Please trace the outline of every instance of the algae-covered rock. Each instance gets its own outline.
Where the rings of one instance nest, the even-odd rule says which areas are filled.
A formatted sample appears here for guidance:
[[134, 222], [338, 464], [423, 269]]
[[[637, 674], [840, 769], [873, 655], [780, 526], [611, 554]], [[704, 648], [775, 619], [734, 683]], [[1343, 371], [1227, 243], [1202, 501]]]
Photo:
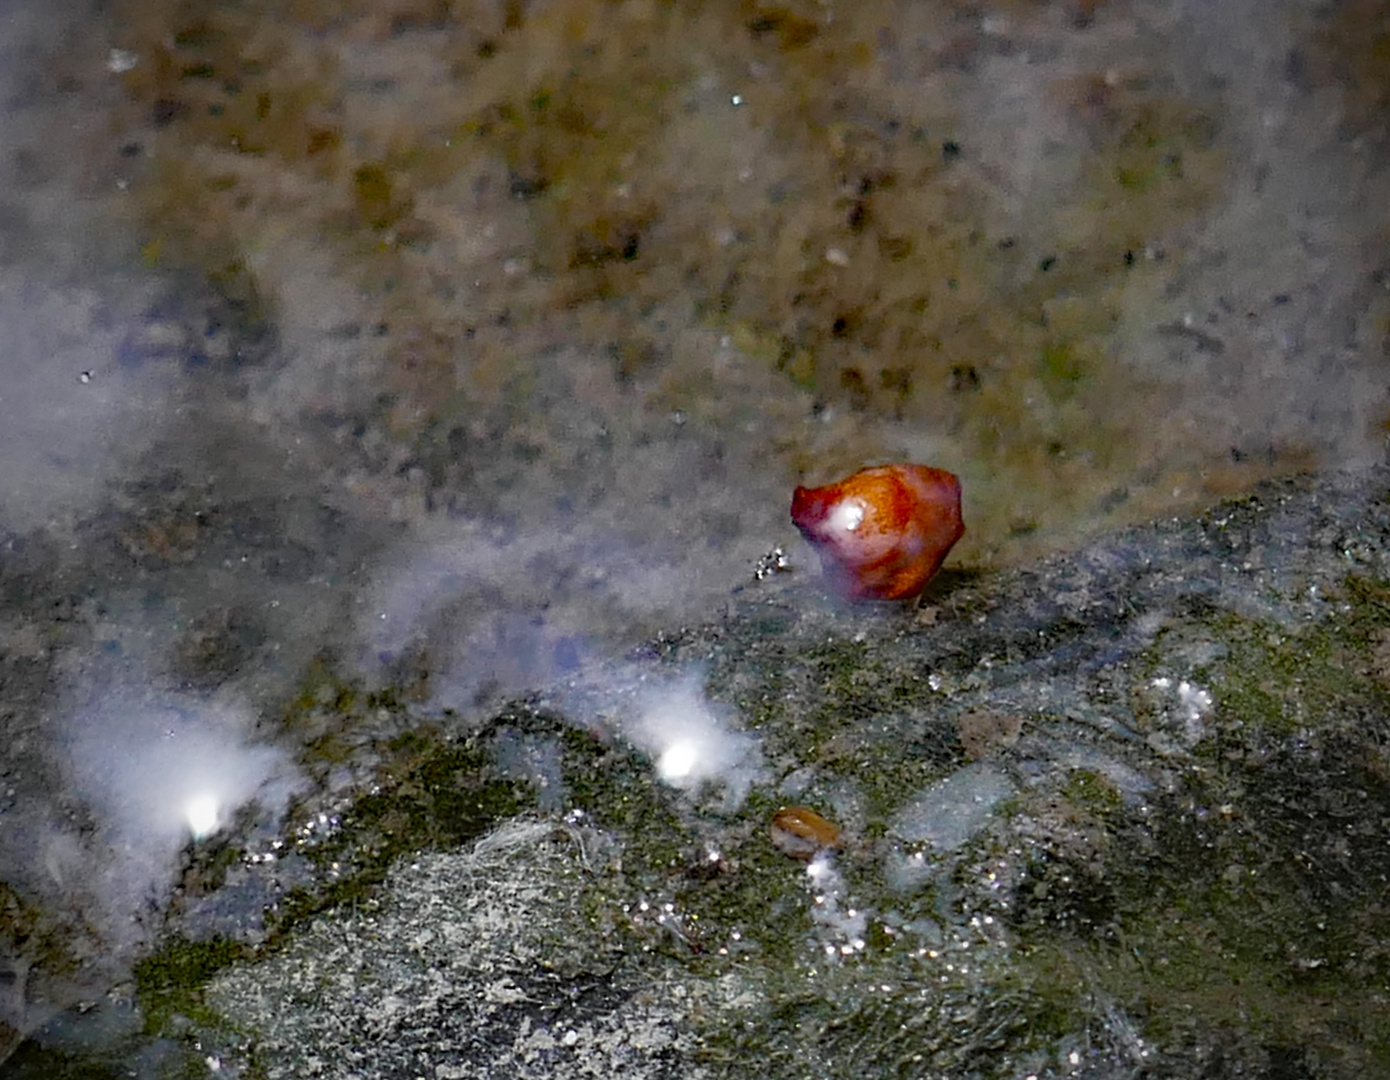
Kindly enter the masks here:
[[[1390, 469], [1277, 484], [1199, 517], [1128, 531], [1019, 573], [938, 581], [923, 608], [845, 607], [824, 596], [815, 578], [773, 574], [736, 593], [722, 622], [683, 630], [601, 670], [585, 670], [477, 726], [420, 715], [410, 764], [344, 808], [330, 861], [267, 940], [188, 984], [160, 1021], [233, 1075], [276, 1077], [855, 1076], [1353, 1077], [1390, 1069], [1390, 913], [1385, 828], [1390, 812], [1390, 668]], [[796, 803], [841, 829], [839, 845], [798, 860], [775, 847], [768, 828], [777, 809]], [[429, 807], [471, 807], [465, 828], [429, 827]]]

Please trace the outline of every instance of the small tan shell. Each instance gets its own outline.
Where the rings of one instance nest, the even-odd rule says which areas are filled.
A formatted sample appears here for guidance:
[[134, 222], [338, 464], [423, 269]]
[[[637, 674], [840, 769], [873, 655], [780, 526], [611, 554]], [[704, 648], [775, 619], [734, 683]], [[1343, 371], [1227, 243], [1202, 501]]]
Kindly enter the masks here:
[[773, 816], [770, 828], [770, 835], [773, 845], [783, 852], [796, 858], [809, 859], [821, 850], [839, 848], [841, 840], [840, 828], [814, 811], [804, 806], [783, 807]]

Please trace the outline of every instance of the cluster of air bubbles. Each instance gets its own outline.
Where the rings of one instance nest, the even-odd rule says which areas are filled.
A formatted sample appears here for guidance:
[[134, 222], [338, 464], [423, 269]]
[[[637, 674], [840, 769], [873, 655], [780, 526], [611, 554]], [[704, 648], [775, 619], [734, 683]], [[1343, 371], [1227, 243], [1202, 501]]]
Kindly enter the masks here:
[[851, 904], [846, 881], [836, 866], [831, 851], [822, 851], [809, 861], [805, 872], [812, 891], [811, 919], [817, 926], [820, 947], [827, 958], [849, 957], [865, 952], [869, 911]]
[[754, 580], [761, 581], [776, 574], [790, 572], [791, 564], [782, 545], [776, 545], [769, 550], [754, 564]]
[[691, 951], [699, 951], [692, 939], [691, 925], [698, 917], [682, 912], [673, 900], [656, 901], [640, 897], [633, 901], [625, 902], [620, 906], [631, 926], [638, 931], [656, 928], [669, 933]]
[[[242, 860], [249, 865], [264, 865], [274, 863], [292, 852], [313, 850], [326, 841], [339, 835], [343, 828], [341, 816], [337, 812], [319, 811], [306, 817], [288, 833], [288, 838], [275, 838], [264, 850], [249, 852]], [[338, 863], [333, 863], [333, 870], [338, 870]]]
[[1151, 687], [1169, 699], [1174, 707], [1173, 711], [1181, 725], [1181, 738], [1187, 747], [1195, 746], [1206, 734], [1205, 722], [1213, 707], [1213, 697], [1209, 691], [1186, 679], [1175, 680], [1165, 675], [1152, 679]]
[[309, 817], [294, 830], [297, 845], [304, 846], [321, 842], [329, 837], [336, 835], [341, 829], [341, 818], [336, 814], [321, 811]]
[[250, 852], [243, 858], [248, 865], [262, 865], [274, 863], [284, 854], [285, 841], [278, 838], [271, 842], [268, 849], [260, 852]]

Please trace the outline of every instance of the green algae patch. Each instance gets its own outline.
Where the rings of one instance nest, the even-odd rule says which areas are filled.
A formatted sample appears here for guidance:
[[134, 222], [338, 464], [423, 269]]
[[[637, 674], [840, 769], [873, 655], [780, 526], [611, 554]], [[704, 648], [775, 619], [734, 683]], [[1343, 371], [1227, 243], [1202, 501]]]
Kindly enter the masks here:
[[[1185, 1052], [1215, 1030], [1227, 1031], [1232, 1054], [1252, 1054], [1338, 1074], [1382, 1071], [1390, 1060], [1390, 1024], [1385, 1019], [1382, 990], [1390, 976], [1390, 913], [1381, 894], [1390, 869], [1382, 844], [1384, 807], [1390, 804], [1386, 746], [1390, 698], [1377, 663], [1390, 608], [1390, 589], [1379, 579], [1349, 575], [1323, 598], [1330, 609], [1316, 620], [1293, 623], [1198, 608], [1173, 621], [1135, 669], [1136, 721], [1141, 729], [1158, 732], [1166, 721], [1145, 688], [1157, 674], [1187, 669], [1211, 692], [1212, 706], [1189, 753], [1176, 753], [1176, 786], [1141, 814], [1119, 802], [1105, 778], [1077, 769], [1059, 791], [1070, 827], [1035, 849], [1010, 920], [1021, 936], [1021, 971], [1063, 1012], [1081, 1007], [1076, 987], [1103, 994], [1144, 1022], [1144, 1036], [1155, 1045]], [[1034, 820], [1047, 815], [1036, 803], [1025, 808]]]
[[[0, 882], [0, 949], [8, 959], [12, 971], [18, 973], [30, 970], [50, 972], [65, 981], [81, 970], [84, 955], [99, 950], [101, 946], [90, 926], [73, 926], [63, 912], [47, 909], [30, 901], [7, 882]], [[5, 1048], [14, 1030], [12, 1016], [0, 1017], [0, 1040], [0, 1049]], [[24, 975], [16, 974], [14, 978], [23, 999]]]
[[1226, 656], [1212, 666], [1212, 691], [1218, 708], [1218, 724], [1242, 723], [1277, 734], [1329, 727], [1356, 727], [1384, 714], [1390, 706], [1390, 690], [1377, 665], [1383, 630], [1390, 622], [1390, 587], [1384, 582], [1353, 576], [1345, 579], [1339, 594], [1328, 598], [1338, 611], [1316, 622], [1290, 627], [1221, 614], [1205, 621], [1209, 633], [1224, 646]]
[[487, 751], [473, 742], [435, 741], [412, 732], [393, 741], [390, 747], [392, 758], [376, 788], [353, 803], [353, 824], [378, 840], [384, 855], [392, 847], [415, 849], [451, 847], [468, 841], [531, 803], [524, 786], [499, 777]]
[[[136, 964], [135, 976], [148, 1032], [176, 1034], [189, 1019], [223, 1030], [228, 1022], [203, 1005], [202, 990], [211, 978], [228, 967], [260, 961], [284, 947], [313, 915], [374, 904], [392, 867], [403, 858], [467, 845], [535, 804], [530, 786], [499, 774], [486, 739], [450, 739], [429, 728], [416, 728], [384, 741], [381, 765], [375, 782], [340, 812], [323, 816], [323, 827], [288, 837], [285, 849], [303, 856], [314, 868], [314, 881], [294, 887], [264, 912], [264, 942], [257, 946], [216, 937], [206, 941], [172, 938]], [[319, 673], [304, 692], [315, 709], [330, 706], [383, 708], [381, 695], [349, 694], [344, 685]], [[240, 853], [228, 846], [215, 852], [221, 869]], [[204, 860], [194, 866], [201, 879], [209, 874]]]
[[1061, 795], [1101, 821], [1112, 821], [1122, 812], [1123, 804], [1121, 794], [1111, 780], [1091, 769], [1079, 768], [1070, 773], [1060, 790]]
[[319, 879], [312, 885], [294, 889], [276, 905], [266, 921], [274, 940], [311, 914], [373, 896], [394, 861], [417, 852], [452, 848], [467, 843], [535, 804], [529, 785], [499, 775], [489, 749], [474, 739], [452, 740], [427, 730], [412, 730], [387, 743], [385, 760], [371, 789], [355, 798], [347, 809], [333, 816], [332, 828], [324, 835], [297, 847], [317, 868]]
[[194, 1019], [202, 1023], [221, 1024], [221, 1018], [203, 1004], [201, 988], [217, 973], [233, 965], [254, 959], [255, 949], [243, 944], [219, 938], [197, 942], [180, 939], [168, 941], [152, 954], [142, 958], [135, 964], [134, 977], [144, 1015], [146, 1030], [151, 1033], [175, 1033], [181, 1018]]
[[[764, 979], [746, 980], [743, 993], [760, 1003], [740, 1024], [736, 1013], [725, 1018], [725, 1026], [706, 1033], [697, 1060], [737, 1075], [756, 1059], [764, 1075], [778, 1077], [817, 1075], [849, 1076], [953, 1075], [968, 1068], [975, 1076], [1007, 1076], [1020, 1057], [1019, 1040], [1034, 1019], [1024, 999], [968, 977], [931, 978], [924, 972], [886, 972], [881, 965], [807, 966], [799, 970], [766, 972]], [[982, 1066], [1007, 1048], [1011, 1053], [993, 1069]], [[910, 982], [898, 983], [905, 973]]]
[[1077, 986], [1096, 987], [1145, 1023], [1145, 1037], [1173, 1051], [1220, 1029], [1264, 1053], [1287, 1053], [1311, 1043], [1347, 1072], [1382, 1068], [1390, 1058], [1390, 1024], [1384, 1019], [1383, 988], [1390, 975], [1390, 914], [1382, 889], [1390, 867], [1381, 839], [1380, 816], [1390, 797], [1383, 761], [1374, 749], [1387, 735], [1383, 721], [1355, 737], [1346, 731], [1317, 733], [1239, 752], [1230, 743], [1215, 761], [1188, 767], [1178, 793], [1164, 797], [1143, 817], [1130, 813], [1113, 822], [1101, 860], [1053, 847], [1050, 867], [1035, 866], [1013, 919], [1023, 936], [1020, 954], [1037, 990], [1056, 995], [1057, 1008], [1075, 1008]]

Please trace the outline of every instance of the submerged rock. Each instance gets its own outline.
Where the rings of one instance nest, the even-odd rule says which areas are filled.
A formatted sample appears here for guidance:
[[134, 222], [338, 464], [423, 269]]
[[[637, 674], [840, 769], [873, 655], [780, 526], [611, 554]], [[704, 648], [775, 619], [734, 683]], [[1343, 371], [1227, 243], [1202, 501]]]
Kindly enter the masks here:
[[[1390, 871], [1390, 681], [1383, 658], [1390, 608], [1390, 469], [1276, 484], [1197, 518], [1128, 531], [1022, 572], [977, 578], [945, 574], [929, 593], [937, 615], [849, 608], [824, 600], [817, 582], [769, 578], [737, 593], [725, 621], [679, 632], [625, 663], [583, 672], [476, 727], [399, 707], [395, 722], [414, 721], [409, 764], [386, 767], [381, 783], [342, 809], [340, 834], [316, 854], [317, 883], [285, 895], [270, 931], [174, 979], [156, 956], [144, 970], [146, 1021], [230, 1076], [857, 1076], [1354, 1077], [1389, 1061], [1390, 912], [1384, 902]], [[853, 839], [803, 865], [776, 850], [766, 823], [790, 802], [814, 806]], [[698, 724], [684, 744], [679, 721], [650, 722], [668, 692]], [[673, 774], [668, 742], [705, 755]], [[980, 735], [980, 716], [1009, 718]]]

